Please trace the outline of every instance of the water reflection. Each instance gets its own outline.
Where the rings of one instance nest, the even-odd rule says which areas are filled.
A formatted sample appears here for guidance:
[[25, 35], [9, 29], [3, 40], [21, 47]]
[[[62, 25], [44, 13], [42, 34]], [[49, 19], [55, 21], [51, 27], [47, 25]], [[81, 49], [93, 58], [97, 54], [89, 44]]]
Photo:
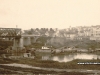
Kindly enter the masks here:
[[100, 56], [93, 54], [80, 53], [82, 54], [78, 53], [75, 53], [77, 54], [64, 55], [54, 55], [52, 56], [48, 55], [44, 55], [42, 56], [42, 60], [50, 60], [62, 62], [66, 62], [71, 61], [77, 59], [89, 59], [87, 60], [93, 59], [97, 59], [97, 57], [100, 58]]
[[89, 54], [78, 54], [73, 58], [78, 59], [96, 59], [97, 57], [97, 55]]
[[[67, 54], [61, 55], [56, 55], [46, 54], [42, 54], [42, 60], [51, 60], [61, 62], [67, 62], [77, 59], [89, 59], [87, 60], [95, 59], [99, 58], [100, 60], [100, 55], [93, 54], [81, 53], [71, 53], [73, 54], [65, 55]], [[23, 53], [17, 53], [13, 54], [16, 56], [21, 55], [19, 56], [23, 56]]]

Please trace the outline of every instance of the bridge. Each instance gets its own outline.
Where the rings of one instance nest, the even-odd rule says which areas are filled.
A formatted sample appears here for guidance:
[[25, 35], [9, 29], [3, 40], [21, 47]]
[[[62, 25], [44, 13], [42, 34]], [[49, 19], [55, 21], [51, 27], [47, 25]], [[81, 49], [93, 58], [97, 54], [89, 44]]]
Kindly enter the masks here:
[[13, 48], [12, 46], [13, 50], [17, 50], [18, 48], [22, 49], [24, 45], [30, 45], [32, 43], [36, 42], [36, 40], [41, 36], [39, 35], [31, 35], [23, 34], [21, 29], [19, 28], [0, 28], [0, 39], [3, 39], [9, 41], [9, 40], [13, 41]]
[[17, 28], [0, 28], [0, 38], [7, 38], [7, 37], [9, 38], [13, 37], [20, 38], [21, 36], [21, 29]]

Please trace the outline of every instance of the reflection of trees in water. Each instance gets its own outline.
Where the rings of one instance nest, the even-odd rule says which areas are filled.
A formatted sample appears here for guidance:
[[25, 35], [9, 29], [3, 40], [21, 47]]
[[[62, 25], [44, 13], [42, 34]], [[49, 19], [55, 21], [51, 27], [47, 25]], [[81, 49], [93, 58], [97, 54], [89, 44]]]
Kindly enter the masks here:
[[49, 55], [46, 55], [42, 56], [42, 60], [50, 60], [62, 62], [66, 62], [71, 61], [75, 59], [94, 59], [92, 58], [97, 59], [98, 56], [100, 59], [100, 56], [99, 56], [92, 54], [80, 53], [82, 54], [78, 53], [71, 53], [73, 54], [65, 55], [51, 55], [53, 56]]
[[42, 56], [42, 60], [49, 60], [49, 56]]
[[100, 56], [99, 55], [95, 55], [93, 59], [98, 59], [96, 60], [100, 59]]
[[75, 53], [73, 53], [67, 56], [66, 57], [66, 58], [73, 59], [74, 59], [74, 57], [78, 54]]
[[57, 56], [59, 61], [60, 61], [64, 60], [65, 56], [63, 55], [59, 56]]
[[60, 61], [57, 56], [55, 56], [50, 60], [59, 61]]
[[53, 60], [61, 62], [65, 62], [73, 60], [75, 55], [60, 55], [56, 56], [53, 56], [52, 59]]

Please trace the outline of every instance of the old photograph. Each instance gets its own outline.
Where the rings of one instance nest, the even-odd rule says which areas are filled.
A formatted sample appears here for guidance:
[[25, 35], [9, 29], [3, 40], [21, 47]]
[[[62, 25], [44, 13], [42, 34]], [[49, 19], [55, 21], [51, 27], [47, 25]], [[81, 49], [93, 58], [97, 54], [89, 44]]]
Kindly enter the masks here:
[[100, 0], [0, 0], [0, 75], [100, 75]]

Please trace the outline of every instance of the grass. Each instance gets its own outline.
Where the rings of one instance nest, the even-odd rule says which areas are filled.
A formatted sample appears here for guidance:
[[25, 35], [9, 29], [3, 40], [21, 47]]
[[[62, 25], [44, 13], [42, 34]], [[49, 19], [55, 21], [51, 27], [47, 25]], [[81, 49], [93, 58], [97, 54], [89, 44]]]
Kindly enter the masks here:
[[[31, 69], [31, 68], [21, 68], [21, 67], [5, 66], [5, 65], [0, 65], [1, 66], [1, 68], [3, 68], [6, 69], [7, 72], [10, 73], [10, 70], [13, 70], [13, 71], [19, 71], [19, 70], [23, 72], [33, 73], [34, 74], [35, 73], [35, 74], [39, 74], [39, 73], [46, 74], [50, 73], [50, 74], [57, 73], [53, 71], [51, 72], [52, 71], [38, 70], [38, 69]], [[2, 71], [3, 74], [3, 70], [2, 69], [0, 71]], [[0, 73], [1, 73], [1, 72]]]
[[[36, 52], [36, 56], [35, 59], [27, 58], [13, 59], [4, 58], [0, 58], [0, 64], [11, 63], [15, 63], [26, 64], [38, 67], [52, 68], [56, 68], [67, 69], [65, 68], [72, 69], [91, 69], [100, 70], [100, 67], [98, 65], [94, 65], [92, 64], [88, 65], [84, 64], [86, 65], [82, 65], [76, 64], [79, 62], [84, 62], [82, 63], [88, 62], [92, 63], [90, 62], [96, 62], [100, 63], [100, 59], [96, 60], [95, 59], [93, 60], [79, 60], [79, 59], [68, 62], [60, 62], [49, 60], [39, 60], [43, 57], [41, 56], [45, 54], [49, 54], [50, 56], [50, 53], [45, 52], [43, 52], [39, 53], [41, 52]], [[57, 55], [66, 54], [71, 54], [69, 53], [60, 53]]]
[[[100, 66], [99, 68], [98, 65], [79, 65], [76, 63], [81, 62], [100, 62], [100, 60], [89, 60], [91, 61], [87, 60], [74, 60], [66, 63], [64, 62], [60, 63], [56, 61], [44, 60], [34, 60], [32, 61], [31, 59], [29, 60], [28, 61], [26, 60], [20, 61], [20, 63], [24, 63], [22, 62], [25, 61], [24, 65], [25, 64], [28, 64], [40, 67], [53, 68], [58, 68], [67, 69], [65, 68], [72, 69], [96, 69], [100, 70]], [[30, 61], [32, 62], [27, 62]]]
[[[51, 53], [49, 52], [37, 52], [36, 50], [35, 55], [36, 53], [35, 59], [27, 58], [12, 59], [4, 58], [1, 57], [0, 60], [0, 64], [3, 64], [14, 63], [25, 64], [38, 67], [51, 68], [66, 69], [81, 69], [96, 70], [100, 70], [100, 69], [99, 65], [92, 65], [94, 64], [88, 65], [87, 64], [83, 65], [82, 64], [80, 65], [79, 66], [78, 62], [82, 62], [83, 63], [88, 62], [92, 63], [90, 62], [96, 62], [100, 63], [100, 59], [96, 60], [95, 59], [91, 60], [86, 60], [80, 59], [82, 60], [78, 59], [68, 62], [61, 62], [49, 60], [41, 60], [43, 54], [44, 55], [51, 55]], [[31, 69], [16, 67], [12, 67], [2, 66], [0, 65], [0, 69], [0, 74], [7, 73], [12, 73], [10, 74], [18, 73], [15, 71], [19, 71], [19, 70], [23, 72], [28, 72], [34, 74], [40, 74], [38, 73], [43, 74], [50, 74], [65, 75], [88, 75], [87, 73], [73, 72], [62, 72], [48, 71], [41, 70], [35, 69]], [[58, 53], [54, 55], [68, 55], [72, 53], [70, 52], [65, 52], [63, 53]], [[97, 52], [93, 53], [93, 54], [97, 54], [97, 53], [99, 54], [100, 52], [95, 53]], [[11, 71], [9, 70], [13, 70], [13, 72]], [[1, 68], [5, 68], [3, 69], [1, 69]]]
[[96, 70], [100, 70], [100, 69], [99, 65], [92, 65], [94, 64], [89, 65], [85, 64], [86, 65], [81, 64], [83, 65], [76, 64], [79, 62], [85, 62], [83, 63], [87, 62], [91, 62], [89, 63], [94, 62], [99, 62], [100, 64], [100, 59], [98, 60], [77, 60], [79, 59], [68, 62], [60, 62], [48, 60], [42, 60], [32, 59], [26, 58], [22, 58], [20, 59], [15, 60], [7, 59], [2, 59], [2, 62], [0, 59], [1, 63], [0, 61], [1, 64], [8, 63], [15, 63], [26, 64], [38, 67], [52, 68], [57, 68], [64, 69], [68, 68], [66, 69], [85, 69]]
[[13, 71], [13, 73], [11, 70], [3, 69], [0, 68], [0, 74], [20, 74], [18, 73]]
[[[51, 75], [54, 74], [54, 75], [88, 75], [88, 73], [81, 73], [81, 72], [65, 72], [64, 70], [63, 72], [56, 72], [56, 71], [45, 71], [45, 70], [31, 69], [31, 68], [21, 68], [21, 67], [4, 66], [4, 65], [0, 65], [1, 66], [1, 68], [3, 68], [3, 69], [0, 69], [0, 74], [18, 74], [19, 75], [19, 73], [15, 71], [19, 71], [20, 70], [21, 72], [23, 72], [24, 75], [25, 75], [24, 73], [28, 73], [28, 74], [51, 74]], [[27, 74], [26, 74], [27, 75]]]
[[[27, 58], [13, 59], [4, 58], [0, 58], [0, 64], [14, 63], [25, 64], [34, 66], [38, 67], [51, 68], [67, 69], [83, 69], [96, 70], [100, 70], [100, 69], [99, 65], [80, 65], [76, 63], [81, 62], [85, 62], [83, 63], [88, 62], [96, 62], [100, 63], [100, 59], [96, 60], [79, 60], [79, 59], [68, 62], [60, 62], [48, 60], [43, 60], [35, 59]], [[4, 66], [0, 65], [0, 69], [0, 74], [5, 74], [3, 73], [12, 74], [16, 73], [17, 74], [16, 70], [17, 71], [19, 71], [19, 70], [23, 72], [28, 72], [34, 74], [50, 74], [65, 75], [89, 75], [87, 73], [73, 72], [61, 72], [49, 71], [34, 69], [32, 69], [28, 68], [30, 69], [18, 67], [12, 67]], [[1, 68], [5, 68], [3, 69], [1, 69]], [[12, 70], [14, 71], [9, 71]]]

